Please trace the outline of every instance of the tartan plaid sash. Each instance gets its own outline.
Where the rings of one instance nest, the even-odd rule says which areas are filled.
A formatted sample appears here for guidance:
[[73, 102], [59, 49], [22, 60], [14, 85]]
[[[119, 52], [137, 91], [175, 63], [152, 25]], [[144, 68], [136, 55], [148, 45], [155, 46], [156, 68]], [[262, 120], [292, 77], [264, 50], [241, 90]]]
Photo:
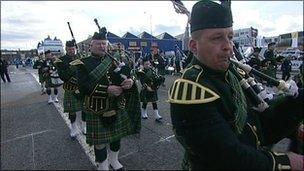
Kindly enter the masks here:
[[234, 126], [238, 134], [242, 134], [241, 133], [245, 125], [247, 117], [247, 105], [245, 96], [243, 92], [240, 84], [235, 75], [233, 75], [231, 71], [228, 70], [228, 74], [229, 84], [231, 85], [232, 93], [232, 101], [235, 107], [235, 109], [234, 116], [235, 114]]

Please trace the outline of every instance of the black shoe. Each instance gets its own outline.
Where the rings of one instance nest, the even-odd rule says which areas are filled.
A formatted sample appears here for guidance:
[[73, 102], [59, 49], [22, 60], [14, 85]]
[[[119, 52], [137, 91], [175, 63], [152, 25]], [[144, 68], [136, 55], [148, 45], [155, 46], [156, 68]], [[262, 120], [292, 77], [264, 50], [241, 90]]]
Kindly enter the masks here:
[[148, 117], [142, 117], [142, 119], [148, 119]]
[[157, 122], [162, 123], [161, 119], [162, 121], [162, 118], [158, 118], [154, 120]]

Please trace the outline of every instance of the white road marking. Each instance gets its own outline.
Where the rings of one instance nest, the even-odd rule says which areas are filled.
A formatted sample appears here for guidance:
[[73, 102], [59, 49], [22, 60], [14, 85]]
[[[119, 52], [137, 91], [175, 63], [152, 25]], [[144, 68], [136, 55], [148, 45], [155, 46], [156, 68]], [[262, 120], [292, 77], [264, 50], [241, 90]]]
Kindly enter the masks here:
[[18, 139], [20, 139], [35, 135], [43, 133], [50, 131], [54, 131], [52, 130], [45, 130], [43, 131], [37, 132], [28, 134], [21, 136], [17, 137], [4, 141], [0, 142], [3, 143], [5, 143], [17, 140]]
[[[95, 163], [95, 158], [93, 146], [90, 147], [86, 142], [85, 138], [85, 134], [84, 136], [78, 128], [78, 131], [79, 133], [76, 138], [84, 151], [85, 151], [85, 153], [88, 157], [91, 163], [95, 166], [97, 166], [96, 161]], [[61, 104], [62, 102], [58, 103], [53, 103], [55, 107], [67, 125], [70, 130], [71, 130], [71, 124], [68, 118], [68, 114], [63, 112], [63, 105]], [[31, 74], [35, 79], [39, 84], [39, 78], [35, 73], [31, 73]], [[81, 119], [76, 119], [76, 121], [78, 121]], [[77, 125], [79, 125], [79, 121], [78, 123]]]
[[169, 136], [165, 138], [159, 138], [161, 139], [153, 144], [155, 144], [166, 141], [166, 142], [170, 142], [169, 138], [170, 139], [174, 137], [176, 136], [174, 135], [170, 135], [172, 136]]

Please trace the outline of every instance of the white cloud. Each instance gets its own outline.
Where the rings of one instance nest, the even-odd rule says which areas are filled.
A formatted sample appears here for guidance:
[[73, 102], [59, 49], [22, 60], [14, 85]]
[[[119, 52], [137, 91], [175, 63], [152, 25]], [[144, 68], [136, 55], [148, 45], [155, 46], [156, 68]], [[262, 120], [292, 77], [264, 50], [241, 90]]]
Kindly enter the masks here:
[[[153, 35], [158, 35], [163, 32], [167, 32], [174, 36], [184, 32], [187, 20], [187, 16], [176, 13], [170, 1], [73, 1], [1, 1], [1, 48], [36, 48], [37, 43], [42, 40], [49, 34], [52, 38], [56, 36], [64, 42], [72, 38], [67, 25], [67, 21], [69, 21], [73, 30], [76, 40], [79, 41], [86, 39], [88, 35], [92, 35], [98, 29], [93, 20], [97, 18], [101, 26], [106, 26], [109, 31], [119, 36], [121, 36], [128, 31], [136, 35], [142, 31], [151, 32], [151, 22]], [[303, 4], [291, 1], [287, 3], [281, 2], [263, 2], [253, 1], [247, 2], [237, 1], [233, 1], [232, 6], [234, 21], [234, 29], [240, 28], [253, 27], [258, 29], [260, 35], [268, 36], [272, 36], [290, 32], [302, 30], [303, 26]], [[186, 6], [190, 11], [195, 1], [183, 1]], [[24, 39], [28, 36], [28, 40]]]

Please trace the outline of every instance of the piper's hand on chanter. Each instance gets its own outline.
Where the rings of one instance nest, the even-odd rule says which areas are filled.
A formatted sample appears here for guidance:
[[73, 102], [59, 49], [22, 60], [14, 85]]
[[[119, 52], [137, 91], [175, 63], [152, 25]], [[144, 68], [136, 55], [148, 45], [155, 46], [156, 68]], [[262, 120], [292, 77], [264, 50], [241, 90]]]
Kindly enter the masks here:
[[287, 93], [285, 94], [292, 96], [296, 98], [299, 94], [298, 89], [298, 87], [294, 80], [291, 79], [285, 82], [290, 85], [288, 91], [287, 89]]
[[147, 86], [146, 89], [151, 92], [154, 91], [150, 86]]
[[44, 71], [46, 72], [50, 69], [48, 67], [44, 67], [43, 70]]
[[124, 89], [129, 89], [133, 86], [134, 82], [133, 80], [129, 78], [129, 79], [124, 80], [121, 84], [121, 87]]
[[304, 158], [303, 155], [297, 154], [292, 152], [288, 152], [287, 155], [290, 161], [291, 169], [293, 171], [297, 171], [304, 170], [303, 162]]
[[108, 85], [107, 91], [110, 95], [117, 96], [119, 96], [123, 91], [123, 90], [121, 86], [111, 85], [109, 87]]

